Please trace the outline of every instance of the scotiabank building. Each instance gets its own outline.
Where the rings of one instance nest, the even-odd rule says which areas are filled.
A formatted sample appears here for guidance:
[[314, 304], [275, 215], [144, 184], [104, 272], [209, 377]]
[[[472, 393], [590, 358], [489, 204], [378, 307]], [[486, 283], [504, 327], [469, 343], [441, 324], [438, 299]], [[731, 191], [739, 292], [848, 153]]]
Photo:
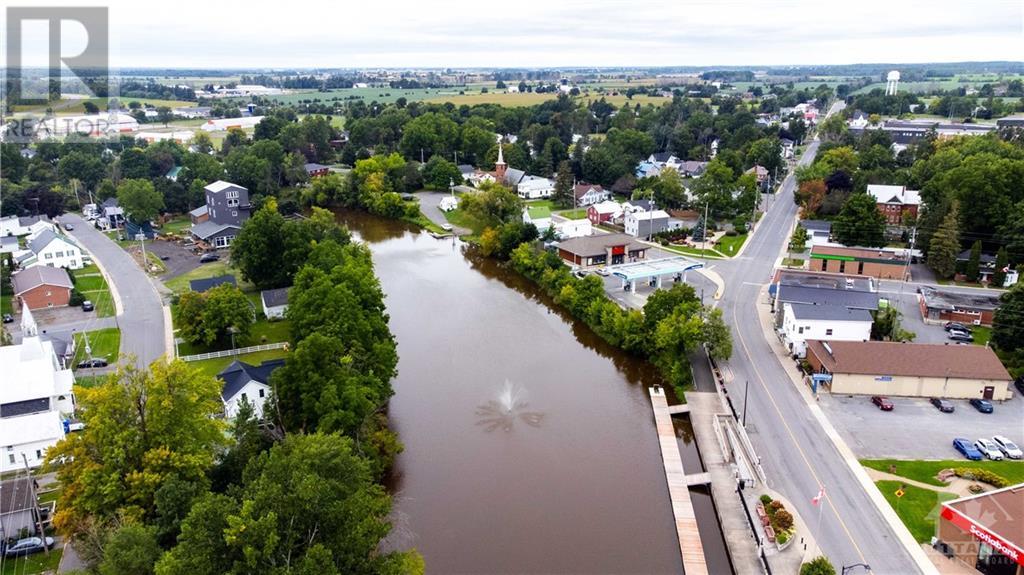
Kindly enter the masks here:
[[936, 547], [967, 566], [986, 575], [1024, 575], [1024, 484], [1014, 486], [942, 503]]

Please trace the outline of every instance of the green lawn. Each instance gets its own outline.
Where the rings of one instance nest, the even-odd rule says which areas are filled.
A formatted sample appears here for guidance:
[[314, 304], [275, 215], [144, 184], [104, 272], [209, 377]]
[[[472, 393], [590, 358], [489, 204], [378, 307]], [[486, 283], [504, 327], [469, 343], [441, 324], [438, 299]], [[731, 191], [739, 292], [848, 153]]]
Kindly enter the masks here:
[[[945, 492], [937, 492], [912, 486], [906, 486], [898, 481], [877, 481], [876, 485], [910, 531], [917, 542], [922, 543], [928, 542], [936, 533], [935, 520], [938, 515], [940, 502], [957, 498], [956, 494]], [[895, 492], [903, 486], [904, 494], [902, 498], [896, 498]]]
[[788, 267], [804, 267], [805, 259], [795, 258], [784, 258], [782, 264]]
[[670, 245], [668, 246], [660, 246], [664, 249], [687, 255], [700, 257], [702, 256], [713, 259], [718, 259], [724, 256], [708, 246], [703, 252], [700, 248], [694, 248], [687, 246], [682, 246]]
[[25, 575], [36, 574], [46, 572], [56, 572], [62, 556], [63, 548], [55, 545], [49, 554], [41, 553], [20, 557], [16, 559], [5, 559], [2, 563], [3, 566], [0, 575]]
[[526, 202], [526, 208], [547, 208], [552, 211], [556, 210], [556, 206], [554, 204], [552, 200], [543, 199], [539, 200], [530, 200]]
[[284, 349], [275, 349], [265, 351], [233, 356], [192, 362], [188, 362], [190, 366], [198, 368], [205, 374], [215, 376], [233, 361], [237, 360], [254, 365], [258, 365], [264, 361], [272, 359], [276, 359], [285, 357], [287, 353]]
[[82, 276], [76, 274], [75, 281], [75, 287], [81, 292], [103, 290], [107, 289], [108, 285], [101, 275], [90, 275]]
[[883, 459], [879, 460], [861, 460], [861, 464], [867, 467], [881, 471], [890, 472], [890, 466], [895, 466], [895, 474], [904, 477], [932, 485], [941, 486], [946, 485], [936, 478], [937, 473], [944, 469], [960, 467], [973, 467], [989, 470], [1007, 479], [1014, 484], [1024, 482], [1024, 461], [1013, 461], [1009, 460], [997, 461], [941, 460], [906, 460]]
[[733, 236], [724, 236], [717, 241], [716, 250], [725, 255], [730, 256], [734, 256], [745, 242], [748, 236], [746, 233], [741, 235]]
[[447, 212], [444, 212], [445, 217], [451, 224], [472, 230], [473, 235], [479, 236], [487, 225], [459, 209]]
[[44, 492], [40, 492], [38, 495], [38, 500], [41, 505], [48, 503], [52, 501], [56, 501], [62, 491], [59, 489], [55, 489], [50, 491]]
[[578, 208], [578, 209], [555, 212], [555, 214], [570, 219], [583, 219], [587, 217], [587, 208]]
[[[235, 346], [239, 348], [258, 345], [265, 343], [274, 343], [288, 341], [290, 336], [290, 323], [286, 320], [272, 321], [261, 319], [251, 326], [250, 334], [246, 338], [236, 337]], [[178, 344], [178, 355], [192, 355], [230, 349], [230, 339], [223, 343], [216, 343], [210, 346], [185, 342]], [[267, 341], [262, 341], [265, 336]]]
[[111, 363], [116, 362], [119, 354], [120, 338], [119, 328], [105, 328], [84, 333], [75, 333], [76, 351], [72, 364], [76, 365], [87, 358], [84, 339], [87, 334], [93, 357], [106, 359]]
[[14, 295], [5, 293], [0, 296], [0, 313], [13, 313], [13, 308], [12, 304], [13, 296]]
[[115, 308], [111, 293], [106, 289], [95, 291], [89, 291], [81, 292], [85, 300], [93, 301], [95, 308], [96, 317], [111, 317], [115, 315]]
[[74, 271], [75, 276], [79, 277], [91, 275], [100, 274], [99, 268], [94, 263]]
[[191, 220], [189, 216], [185, 215], [181, 216], [177, 216], [164, 223], [159, 229], [161, 234], [178, 234], [190, 228], [191, 226]]
[[972, 331], [974, 339], [973, 343], [976, 345], [985, 346], [991, 338], [992, 328], [984, 326], [973, 326]]
[[167, 288], [177, 293], [181, 293], [189, 289], [189, 282], [192, 280], [209, 278], [224, 275], [236, 275], [236, 282], [241, 280], [240, 275], [233, 269], [224, 260], [202, 264], [196, 268], [182, 275], [169, 280], [165, 282]]

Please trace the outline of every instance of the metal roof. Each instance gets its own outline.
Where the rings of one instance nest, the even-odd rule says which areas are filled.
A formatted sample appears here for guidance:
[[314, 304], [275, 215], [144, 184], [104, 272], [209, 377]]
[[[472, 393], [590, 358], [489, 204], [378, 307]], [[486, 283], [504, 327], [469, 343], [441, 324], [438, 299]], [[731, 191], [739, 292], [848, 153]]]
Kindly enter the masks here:
[[611, 266], [607, 268], [611, 274], [626, 281], [633, 281], [638, 279], [682, 273], [693, 270], [703, 268], [704, 264], [682, 256], [647, 260]]

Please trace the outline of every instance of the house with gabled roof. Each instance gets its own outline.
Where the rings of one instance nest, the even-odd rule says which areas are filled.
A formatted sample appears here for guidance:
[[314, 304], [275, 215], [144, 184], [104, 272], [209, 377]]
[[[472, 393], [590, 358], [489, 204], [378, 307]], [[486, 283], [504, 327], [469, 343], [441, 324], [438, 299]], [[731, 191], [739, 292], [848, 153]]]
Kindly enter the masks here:
[[867, 193], [875, 198], [879, 212], [885, 216], [887, 224], [894, 226], [901, 225], [905, 217], [912, 218], [917, 218], [921, 203], [920, 191], [908, 190], [905, 186], [893, 185], [885, 185], [869, 184], [867, 188]]
[[575, 200], [575, 204], [579, 207], [586, 207], [610, 199], [611, 194], [600, 185], [584, 184], [576, 184], [573, 190]]
[[206, 205], [205, 215], [199, 207], [190, 213], [193, 223], [190, 232], [195, 239], [206, 243], [216, 248], [226, 248], [237, 235], [245, 221], [249, 218], [251, 207], [249, 201], [249, 193], [247, 188], [228, 182], [220, 180], [205, 187]]
[[35, 265], [12, 275], [11, 279], [15, 300], [19, 306], [26, 305], [31, 309], [37, 309], [67, 306], [70, 300], [70, 295], [73, 285], [66, 269], [41, 265]]
[[270, 379], [272, 372], [285, 364], [283, 359], [266, 360], [257, 366], [236, 360], [218, 374], [217, 378], [223, 382], [221, 394], [225, 417], [231, 419], [236, 416], [242, 402], [247, 402], [252, 405], [255, 417], [262, 420], [264, 406], [270, 394]]

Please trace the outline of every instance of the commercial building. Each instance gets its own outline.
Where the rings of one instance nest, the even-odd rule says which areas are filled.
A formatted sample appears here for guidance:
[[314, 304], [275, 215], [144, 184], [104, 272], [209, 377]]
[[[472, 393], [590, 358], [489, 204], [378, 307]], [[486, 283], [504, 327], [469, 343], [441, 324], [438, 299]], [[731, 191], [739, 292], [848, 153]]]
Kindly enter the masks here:
[[59, 138], [74, 134], [97, 137], [104, 136], [115, 136], [122, 133], [135, 132], [139, 130], [139, 125], [137, 120], [128, 114], [116, 112], [104, 114], [63, 116], [54, 116], [38, 120], [36, 135], [41, 139], [49, 137]]
[[[785, 283], [781, 280], [769, 288], [769, 295], [775, 297], [772, 301], [776, 329], [781, 329], [784, 321], [785, 304], [795, 304], [833, 307], [852, 310], [862, 310], [870, 312], [878, 310], [880, 299], [876, 291], [864, 291], [855, 284], [842, 284], [838, 287], [824, 283], [813, 284]], [[794, 282], [794, 278], [788, 278], [784, 281]], [[773, 295], [771, 288], [775, 289]]]
[[864, 309], [851, 309], [841, 306], [792, 303], [784, 303], [783, 308], [783, 321], [779, 336], [791, 354], [799, 358], [806, 356], [806, 341], [812, 339], [825, 339], [839, 341], [870, 341], [873, 318], [870, 312]]
[[999, 295], [979, 292], [968, 293], [939, 289], [923, 285], [919, 290], [919, 305], [924, 323], [944, 323], [950, 321], [973, 325], [991, 326], [995, 311], [1000, 306]]
[[881, 279], [902, 279], [907, 268], [907, 261], [897, 253], [878, 249], [860, 248], [852, 248], [816, 245], [811, 248], [810, 259], [810, 269], [816, 271], [856, 275], [869, 276]]
[[863, 342], [807, 340], [807, 359], [814, 373], [830, 376], [830, 388], [833, 393], [846, 394], [957, 398], [964, 399], [980, 398], [1001, 400], [1010, 399], [1009, 384], [1011, 377], [993, 351], [986, 347], [971, 345], [925, 344], [873, 341]]
[[646, 257], [647, 246], [638, 242], [633, 238], [625, 234], [617, 233], [613, 234], [602, 234], [585, 237], [579, 237], [563, 241], [558, 244], [559, 257], [571, 265], [586, 267], [605, 265], [613, 265], [641, 260]]
[[204, 131], [209, 132], [226, 131], [232, 129], [252, 129], [262, 121], [263, 116], [252, 116], [248, 117], [227, 118], [219, 119], [210, 119], [200, 127]]
[[43, 463], [47, 450], [65, 436], [64, 420], [74, 413], [75, 403], [73, 391], [74, 377], [71, 370], [63, 367], [54, 352], [52, 343], [39, 338], [37, 327], [30, 311], [23, 307], [22, 324], [23, 339], [20, 344], [0, 347], [0, 363], [3, 367], [4, 376], [0, 385], [0, 473], [23, 469], [26, 462], [31, 467], [37, 467]]
[[1024, 483], [943, 503], [939, 517], [937, 546], [968, 568], [984, 575], [1024, 575], [1024, 498]]

